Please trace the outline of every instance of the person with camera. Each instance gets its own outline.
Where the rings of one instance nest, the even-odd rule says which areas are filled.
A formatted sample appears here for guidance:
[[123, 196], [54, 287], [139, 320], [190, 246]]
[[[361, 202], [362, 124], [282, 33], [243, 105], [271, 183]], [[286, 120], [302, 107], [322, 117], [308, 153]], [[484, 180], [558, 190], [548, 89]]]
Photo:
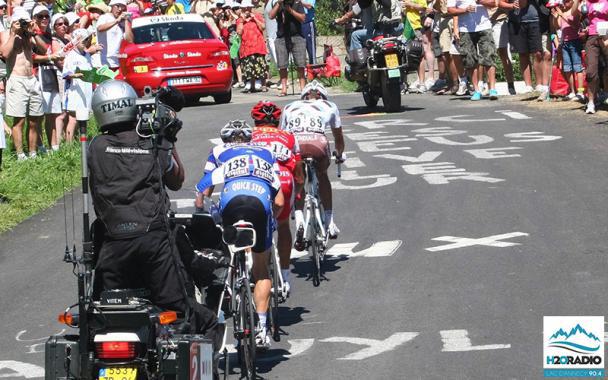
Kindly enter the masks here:
[[109, 4], [110, 8], [110, 12], [103, 15], [97, 20], [98, 43], [102, 46], [101, 57], [101, 61], [102, 65], [107, 65], [110, 69], [115, 70], [119, 68], [119, 52], [121, 43], [123, 39], [129, 42], [133, 43], [133, 35], [130, 15], [126, 12], [127, 6], [126, 0], [111, 0]]
[[6, 116], [13, 117], [12, 137], [18, 160], [24, 160], [28, 158], [23, 151], [23, 130], [27, 118], [29, 123], [28, 130], [28, 141], [29, 157], [36, 158], [36, 149], [39, 138], [38, 130], [40, 120], [44, 113], [42, 93], [39, 82], [33, 71], [33, 47], [45, 48], [38, 45], [39, 41], [34, 38], [35, 23], [31, 19], [29, 13], [22, 7], [13, 8], [12, 20], [9, 31], [3, 32], [0, 39], [0, 56], [6, 63], [7, 70], [9, 74], [6, 84], [6, 92], [12, 94], [6, 98]]
[[270, 19], [277, 19], [277, 37], [275, 41], [275, 46], [277, 57], [277, 64], [281, 81], [281, 89], [280, 96], [287, 96], [287, 79], [289, 59], [289, 54], [291, 54], [297, 70], [300, 88], [301, 91], [306, 84], [306, 80], [304, 76], [304, 71], [306, 64], [306, 43], [302, 29], [302, 25], [305, 20], [305, 14], [304, 7], [301, 0], [276, 0], [269, 14]]
[[[170, 120], [163, 118], [153, 132], [148, 124], [140, 121], [135, 90], [124, 81], [108, 80], [99, 85], [93, 94], [91, 105], [101, 134], [93, 138], [88, 149], [89, 186], [97, 219], [93, 227], [95, 252], [98, 252], [95, 268], [95, 297], [103, 290], [145, 288], [151, 292], [150, 301], [159, 307], [177, 312], [190, 323], [190, 333], [202, 333], [213, 341], [215, 351], [221, 343], [221, 335], [215, 314], [207, 308], [195, 302], [192, 296], [192, 285], [187, 275], [182, 261], [176, 245], [176, 234], [170, 223], [168, 216], [170, 200], [166, 189], [179, 190], [184, 182], [184, 166], [175, 147], [176, 136], [180, 123], [173, 111], [163, 105], [163, 109], [171, 115]], [[157, 109], [156, 114], [168, 114]]]

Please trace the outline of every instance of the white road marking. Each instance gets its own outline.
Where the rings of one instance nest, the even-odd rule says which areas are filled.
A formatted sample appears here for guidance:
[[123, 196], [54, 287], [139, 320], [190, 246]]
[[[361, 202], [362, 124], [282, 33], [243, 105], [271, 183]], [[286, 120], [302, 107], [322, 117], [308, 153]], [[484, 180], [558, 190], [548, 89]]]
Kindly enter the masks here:
[[21, 377], [30, 378], [45, 377], [45, 372], [44, 368], [39, 366], [27, 363], [16, 361], [8, 360], [0, 361], [0, 372], [5, 372], [2, 370], [8, 369], [13, 372], [0, 374], [0, 378], [16, 378]]
[[215, 147], [215, 145], [219, 145], [223, 143], [221, 138], [213, 138], [208, 140], [214, 145]]
[[495, 183], [504, 181], [504, 179], [489, 177], [489, 173], [481, 172], [467, 172], [466, 169], [456, 168], [455, 164], [450, 162], [439, 162], [435, 163], [427, 163], [406, 165], [402, 165], [403, 170], [408, 174], [415, 175], [419, 175], [430, 184], [439, 185], [448, 184], [453, 181], [460, 180], [475, 181], [480, 182]]
[[511, 344], [496, 344], [473, 346], [470, 339], [469, 339], [467, 330], [442, 330], [440, 333], [443, 343], [442, 352], [461, 352], [470, 351], [489, 350], [506, 349], [511, 348]]
[[354, 151], [345, 151], [347, 152], [343, 152], [347, 155], [347, 159], [344, 163], [345, 166], [352, 169], [366, 166], [359, 158], [354, 156], [358, 152]]
[[456, 115], [452, 116], [447, 116], [443, 117], [435, 118], [436, 121], [449, 122], [459, 123], [482, 122], [484, 122], [505, 121], [507, 119], [502, 118], [478, 119], [464, 119], [467, 117], [474, 116], [472, 115]]
[[[393, 184], [397, 182], [397, 177], [393, 177], [387, 174], [373, 175], [363, 176], [359, 176], [355, 170], [344, 170], [341, 174], [341, 179], [337, 181], [332, 181], [332, 188], [336, 190], [356, 190], [373, 188], [378, 187], [387, 186]], [[373, 180], [373, 182], [367, 184], [361, 185], [348, 185], [343, 182], [346, 181], [354, 181], [357, 180]]]
[[386, 154], [376, 155], [373, 157], [377, 157], [389, 159], [404, 161], [416, 163], [425, 162], [432, 162], [437, 158], [443, 153], [440, 151], [430, 151], [423, 153], [417, 157], [411, 156], [407, 156], [392, 154]]
[[357, 142], [362, 141], [385, 140], [390, 141], [397, 138], [402, 139], [408, 138], [410, 140], [403, 140], [406, 141], [416, 141], [419, 139], [409, 137], [409, 135], [390, 135], [385, 131], [376, 131], [374, 132], [363, 132], [347, 134], [346, 136], [350, 139]]
[[511, 118], [521, 120], [530, 119], [532, 118], [528, 116], [519, 112], [517, 112], [509, 110], [497, 110], [494, 112], [500, 113]]
[[190, 198], [186, 199], [172, 199], [171, 202], [174, 203], [175, 203], [175, 208], [179, 209], [184, 208], [194, 207], [194, 198]]
[[429, 248], [426, 248], [427, 251], [434, 252], [461, 248], [479, 245], [491, 247], [501, 247], [499, 248], [521, 245], [520, 243], [506, 242], [501, 240], [522, 236], [529, 236], [529, 233], [517, 232], [510, 232], [512, 233], [499, 234], [477, 239], [449, 236], [443, 236], [431, 239], [431, 240], [450, 242], [451, 244], [442, 245]]
[[442, 136], [430, 137], [424, 137], [428, 140], [437, 144], [455, 146], [461, 146], [480, 145], [487, 144], [492, 142], [495, 140], [491, 137], [486, 135], [467, 135], [473, 141], [465, 142], [454, 141]]
[[406, 138], [391, 138], [387, 140], [375, 141], [362, 141], [357, 143], [360, 150], [364, 152], [370, 152], [374, 153], [376, 152], [391, 151], [408, 150], [412, 147], [402, 146], [398, 146], [397, 143], [403, 142], [414, 141], [418, 139]]
[[384, 340], [369, 339], [352, 337], [333, 337], [321, 340], [319, 342], [336, 343], [349, 343], [351, 344], [369, 346], [339, 359], [336, 360], [363, 360], [383, 353], [391, 350], [410, 341], [420, 334], [417, 332], [396, 332], [388, 338]]
[[469, 132], [462, 130], [455, 130], [450, 127], [428, 127], [430, 128], [425, 128], [413, 130], [410, 132], [416, 133], [415, 137], [425, 137], [446, 136], [465, 134]]
[[473, 155], [474, 157], [482, 159], [508, 158], [521, 157], [521, 154], [506, 154], [505, 150], [513, 150], [524, 149], [520, 147], [504, 147], [502, 148], [488, 148], [478, 149], [464, 150], [464, 151]]
[[[314, 338], [308, 339], [291, 339], [287, 341], [291, 347], [288, 350], [289, 354], [282, 355], [262, 356], [258, 356], [255, 360], [261, 362], [276, 361], [282, 358], [292, 358], [299, 355], [303, 353], [312, 347], [314, 343]], [[236, 354], [237, 352], [233, 344], [226, 344], [226, 349], [229, 354]]]
[[407, 119], [388, 119], [386, 120], [377, 120], [357, 122], [353, 124], [369, 129], [381, 129], [387, 126], [404, 126], [408, 125], [413, 126], [424, 126], [429, 124], [427, 123], [410, 122], [413, 120]]
[[527, 132], [511, 133], [503, 135], [508, 138], [512, 138], [511, 143], [520, 142], [531, 142], [552, 141], [557, 140], [562, 138], [562, 136], [548, 135], [544, 135], [544, 132], [533, 131], [531, 132]]
[[[402, 244], [402, 240], [392, 240], [390, 241], [382, 241], [374, 243], [368, 248], [355, 252], [354, 249], [360, 242], [348, 243], [344, 243], [336, 244], [329, 248], [325, 256], [330, 256], [335, 257], [339, 256], [358, 257], [385, 257], [392, 256], [399, 248]], [[307, 251], [300, 252], [292, 248], [291, 254], [291, 258], [295, 259], [309, 255]]]

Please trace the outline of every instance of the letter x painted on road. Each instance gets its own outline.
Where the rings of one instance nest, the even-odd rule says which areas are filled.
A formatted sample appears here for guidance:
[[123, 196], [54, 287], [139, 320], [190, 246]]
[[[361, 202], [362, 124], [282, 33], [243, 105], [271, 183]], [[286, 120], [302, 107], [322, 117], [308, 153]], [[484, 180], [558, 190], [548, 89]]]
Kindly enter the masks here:
[[502, 234], [485, 237], [477, 239], [451, 236], [443, 236], [431, 239], [437, 241], [451, 242], [449, 244], [427, 248], [425, 249], [428, 251], [435, 252], [472, 246], [479, 245], [493, 247], [507, 247], [519, 245], [521, 243], [516, 243], [501, 241], [507, 239], [520, 236], [528, 236], [528, 233], [518, 232], [512, 232], [510, 233]]

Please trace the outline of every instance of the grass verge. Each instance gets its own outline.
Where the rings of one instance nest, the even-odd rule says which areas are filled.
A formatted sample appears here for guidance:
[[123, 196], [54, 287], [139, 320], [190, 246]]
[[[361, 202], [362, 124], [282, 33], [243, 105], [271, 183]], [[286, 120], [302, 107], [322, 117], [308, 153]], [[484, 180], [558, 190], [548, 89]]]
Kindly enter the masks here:
[[[8, 149], [3, 149], [2, 171], [0, 171], [0, 233], [7, 231], [22, 221], [53, 205], [65, 192], [70, 190], [80, 183], [81, 171], [81, 151], [79, 142], [64, 143], [59, 151], [33, 159], [24, 161], [17, 161], [13, 152]], [[97, 126], [92, 119], [89, 123], [88, 135], [93, 137], [97, 132]]]

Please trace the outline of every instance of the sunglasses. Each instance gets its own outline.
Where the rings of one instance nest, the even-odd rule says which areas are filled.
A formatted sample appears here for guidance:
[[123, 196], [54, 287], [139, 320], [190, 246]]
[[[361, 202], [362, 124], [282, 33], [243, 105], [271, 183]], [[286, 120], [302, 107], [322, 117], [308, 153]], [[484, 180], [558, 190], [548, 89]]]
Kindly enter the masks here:
[[57, 22], [57, 24], [56, 22], [54, 26], [56, 27], [65, 26], [67, 25], [63, 22]]
[[50, 17], [47, 13], [47, 15], [37, 15], [35, 16], [37, 20], [38, 19], [50, 19]]
[[0, 6], [0, 9], [2, 9], [6, 10], [7, 8], [6, 4], [5, 6]]

